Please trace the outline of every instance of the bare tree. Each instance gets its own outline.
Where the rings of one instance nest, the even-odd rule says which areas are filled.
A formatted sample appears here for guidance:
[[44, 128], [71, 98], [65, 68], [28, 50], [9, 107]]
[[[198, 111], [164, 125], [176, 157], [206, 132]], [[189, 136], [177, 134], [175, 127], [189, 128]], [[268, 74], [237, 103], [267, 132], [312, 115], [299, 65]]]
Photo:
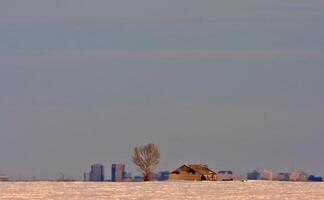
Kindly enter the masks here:
[[142, 174], [144, 178], [144, 181], [149, 181], [153, 175], [153, 171], [157, 164], [159, 164], [160, 154], [159, 150], [156, 145], [150, 143], [143, 146], [135, 147], [133, 152], [132, 159], [135, 165], [137, 165], [138, 169]]

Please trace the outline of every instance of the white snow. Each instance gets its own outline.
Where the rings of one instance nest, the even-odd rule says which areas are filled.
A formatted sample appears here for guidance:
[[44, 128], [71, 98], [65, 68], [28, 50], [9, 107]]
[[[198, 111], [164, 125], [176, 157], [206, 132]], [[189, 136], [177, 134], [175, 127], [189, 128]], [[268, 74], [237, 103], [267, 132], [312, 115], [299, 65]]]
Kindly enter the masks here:
[[79, 182], [8, 182], [0, 183], [0, 199], [21, 200], [25, 199], [42, 200], [48, 199], [55, 200], [67, 199], [70, 200], [80, 200], [91, 199], [95, 200], [106, 199], [123, 199], [127, 200], [136, 199], [222, 199], [267, 199], [271, 200], [294, 199], [308, 199], [317, 200], [324, 199], [324, 183], [281, 182], [269, 181], [227, 182], [176, 182], [168, 181], [166, 182], [128, 183], [111, 183], [107, 182], [101, 183]]

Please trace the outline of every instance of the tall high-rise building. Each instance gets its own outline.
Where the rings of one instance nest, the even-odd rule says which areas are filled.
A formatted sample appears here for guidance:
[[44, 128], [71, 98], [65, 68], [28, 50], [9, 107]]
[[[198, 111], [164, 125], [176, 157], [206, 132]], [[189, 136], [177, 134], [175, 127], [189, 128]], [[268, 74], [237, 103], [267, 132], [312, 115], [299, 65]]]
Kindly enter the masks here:
[[104, 181], [104, 166], [101, 164], [94, 164], [92, 165], [91, 166], [90, 177], [90, 181]]
[[125, 169], [125, 165], [123, 164], [112, 164], [111, 171], [111, 178], [113, 182], [120, 182], [124, 180], [126, 174]]

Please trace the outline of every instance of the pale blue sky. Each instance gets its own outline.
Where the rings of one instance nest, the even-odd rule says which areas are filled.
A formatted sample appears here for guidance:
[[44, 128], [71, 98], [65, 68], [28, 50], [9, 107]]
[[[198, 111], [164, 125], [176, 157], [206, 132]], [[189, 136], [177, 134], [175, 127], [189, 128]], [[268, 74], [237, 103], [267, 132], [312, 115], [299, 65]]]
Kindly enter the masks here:
[[93, 0], [30, 0], [26, 1], [2, 0], [0, 5], [0, 173], [8, 174], [11, 178], [30, 178], [34, 176], [42, 178], [57, 178], [62, 171], [70, 178], [81, 178], [83, 172], [88, 171], [91, 163], [98, 162], [105, 164], [109, 174], [110, 163], [119, 162], [125, 163], [130, 171], [135, 172], [135, 167], [131, 162], [130, 156], [133, 146], [153, 142], [160, 146], [162, 159], [159, 169], [170, 170], [186, 162], [208, 163], [213, 170], [232, 169], [240, 173], [258, 167], [278, 171], [288, 171], [294, 168], [304, 170], [324, 176], [323, 142], [324, 62], [324, 1], [320, 0], [218, 0], [166, 0], [162, 1], [148, 0], [121, 0], [115, 1]]

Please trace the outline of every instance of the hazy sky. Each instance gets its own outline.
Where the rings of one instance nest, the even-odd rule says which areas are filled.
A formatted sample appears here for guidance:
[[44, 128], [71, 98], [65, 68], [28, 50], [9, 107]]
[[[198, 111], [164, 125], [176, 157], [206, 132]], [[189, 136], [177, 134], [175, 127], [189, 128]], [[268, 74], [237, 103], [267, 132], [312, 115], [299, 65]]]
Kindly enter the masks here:
[[0, 5], [0, 172], [9, 175], [12, 179], [37, 177], [42, 178], [58, 178], [62, 172], [71, 178], [81, 178], [83, 172], [90, 170], [90, 164], [97, 162], [105, 164], [108, 177], [111, 163], [125, 163], [129, 171], [136, 172], [135, 167], [131, 162], [131, 153], [134, 146], [151, 142], [156, 143], [161, 149], [161, 163], [158, 169], [171, 170], [184, 163], [196, 162], [207, 163], [214, 170], [231, 169], [241, 173], [257, 168], [266, 168], [277, 172], [299, 169], [324, 176], [324, 105], [324, 0], [316, 0], [135, 0], [54, 0], [1, 0]]

